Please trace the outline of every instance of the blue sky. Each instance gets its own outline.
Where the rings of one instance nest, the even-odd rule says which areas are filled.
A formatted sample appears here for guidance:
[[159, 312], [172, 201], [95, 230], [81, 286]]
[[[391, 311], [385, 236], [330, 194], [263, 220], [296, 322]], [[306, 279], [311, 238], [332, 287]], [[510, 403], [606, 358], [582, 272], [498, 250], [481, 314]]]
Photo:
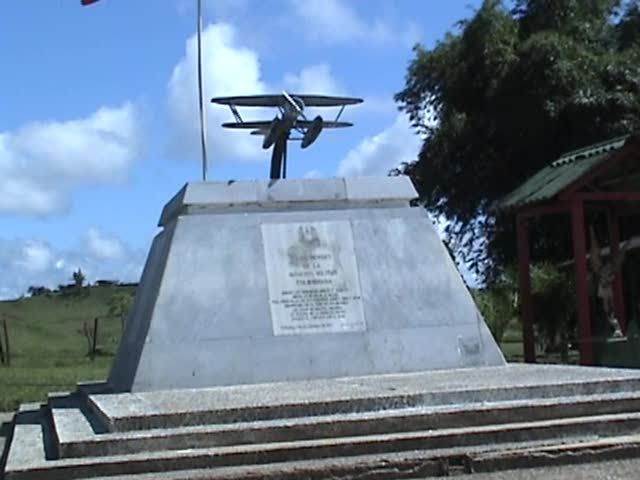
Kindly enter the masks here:
[[[0, 85], [0, 298], [18, 297], [30, 285], [54, 286], [70, 281], [72, 271], [81, 267], [91, 282], [103, 277], [137, 281], [162, 207], [184, 183], [200, 179], [195, 60], [196, 0], [101, 0], [90, 7], [81, 7], [79, 0], [5, 0], [0, 3], [0, 38], [4, 67]], [[383, 175], [400, 162], [414, 159], [421, 143], [391, 99], [402, 87], [415, 42], [431, 46], [461, 18], [470, 17], [480, 0], [205, 0], [204, 65], [206, 96], [279, 92], [283, 89], [296, 92], [355, 95], [365, 98], [365, 104], [347, 109], [342, 118], [356, 123], [354, 128], [322, 133], [320, 140], [303, 153], [295, 144], [290, 150], [288, 174], [289, 178], [370, 175]], [[268, 173], [269, 153], [260, 149], [260, 140], [245, 133], [224, 131], [218, 124], [233, 119], [226, 108], [207, 104], [210, 180], [264, 178]], [[244, 119], [256, 118], [263, 113], [243, 110]]]

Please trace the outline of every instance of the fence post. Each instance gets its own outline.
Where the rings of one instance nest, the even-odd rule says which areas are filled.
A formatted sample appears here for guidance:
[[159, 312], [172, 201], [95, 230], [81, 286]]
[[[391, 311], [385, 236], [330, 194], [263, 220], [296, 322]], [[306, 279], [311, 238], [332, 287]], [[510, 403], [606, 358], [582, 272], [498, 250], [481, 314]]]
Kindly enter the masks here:
[[94, 359], [96, 354], [97, 345], [98, 327], [98, 317], [94, 318], [94, 324], [93, 337], [92, 342], [93, 340], [92, 347], [92, 359]]
[[7, 321], [5, 317], [3, 320], [4, 339], [5, 343], [6, 357], [6, 366], [10, 366], [11, 362], [10, 351], [9, 337], [8, 332]]
[[0, 338], [0, 363], [4, 364], [5, 362], [5, 356], [3, 346], [3, 340], [1, 336]]

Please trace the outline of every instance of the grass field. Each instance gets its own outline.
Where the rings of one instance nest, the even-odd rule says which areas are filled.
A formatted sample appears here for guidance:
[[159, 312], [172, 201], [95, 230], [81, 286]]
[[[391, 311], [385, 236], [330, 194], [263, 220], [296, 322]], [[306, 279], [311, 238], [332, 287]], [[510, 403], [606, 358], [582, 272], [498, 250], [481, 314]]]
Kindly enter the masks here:
[[[121, 321], [119, 317], [107, 316], [110, 299], [117, 294], [133, 294], [133, 287], [115, 286], [87, 287], [72, 294], [55, 293], [48, 296], [41, 296], [13, 301], [0, 302], [0, 320], [7, 319], [11, 360], [10, 366], [0, 364], [0, 411], [14, 410], [20, 403], [45, 400], [47, 392], [70, 390], [79, 381], [105, 379], [121, 335]], [[83, 325], [85, 321], [92, 332], [95, 317], [99, 317], [98, 353], [93, 361], [88, 355], [89, 344], [83, 332]]]

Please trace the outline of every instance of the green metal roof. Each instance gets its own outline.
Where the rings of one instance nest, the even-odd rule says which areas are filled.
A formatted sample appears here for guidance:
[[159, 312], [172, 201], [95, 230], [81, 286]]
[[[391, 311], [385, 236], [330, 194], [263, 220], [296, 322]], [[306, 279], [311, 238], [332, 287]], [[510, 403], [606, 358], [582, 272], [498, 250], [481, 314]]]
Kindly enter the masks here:
[[607, 141], [594, 144], [584, 148], [567, 152], [531, 177], [516, 189], [501, 200], [497, 205], [502, 209], [512, 209], [550, 199], [558, 194], [563, 190], [609, 157], [612, 152], [622, 147], [629, 135], [625, 135]]

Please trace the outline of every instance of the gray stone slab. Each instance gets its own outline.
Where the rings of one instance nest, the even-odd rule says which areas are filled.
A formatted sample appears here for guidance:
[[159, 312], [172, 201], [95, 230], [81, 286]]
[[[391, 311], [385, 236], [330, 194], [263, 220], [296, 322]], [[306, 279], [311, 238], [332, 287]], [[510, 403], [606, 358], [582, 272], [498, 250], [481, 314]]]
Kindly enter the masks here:
[[59, 442], [64, 443], [71, 439], [74, 441], [86, 440], [94, 437], [95, 433], [88, 419], [80, 409], [72, 408], [52, 408], [51, 412], [53, 427], [56, 433]]
[[325, 207], [344, 208], [348, 205], [360, 208], [369, 205], [374, 205], [378, 208], [388, 206], [408, 206], [409, 201], [417, 197], [416, 193], [408, 177], [366, 177], [343, 179], [344, 178], [291, 180], [268, 180], [188, 183], [170, 200], [163, 210], [158, 224], [163, 227], [180, 215], [187, 214], [218, 213], [243, 209], [249, 211], [257, 211], [273, 209], [316, 209]]
[[46, 459], [45, 454], [45, 447], [43, 427], [43, 417], [39, 405], [33, 404], [23, 404], [14, 418], [14, 426], [13, 437], [6, 457], [5, 472], [6, 479], [10, 479], [12, 475], [16, 475], [23, 471], [27, 471], [38, 465], [42, 465]]
[[[189, 186], [166, 207], [178, 214], [154, 240], [131, 316], [108, 380], [114, 391], [138, 391], [297, 380], [504, 364], [504, 359], [478, 311], [457, 270], [422, 207], [409, 207], [409, 198], [416, 194], [407, 178], [340, 180], [258, 182], [259, 210], [237, 211], [219, 203], [225, 214], [189, 214], [181, 206], [222, 201], [225, 188], [235, 189], [229, 201], [245, 191], [254, 192], [255, 182], [223, 184]], [[328, 233], [349, 230], [353, 245], [335, 245], [353, 253], [342, 261], [359, 284], [360, 296], [340, 324], [360, 325], [356, 328], [294, 329], [295, 335], [279, 335], [279, 314], [274, 314], [269, 295], [269, 279], [288, 275], [286, 264], [273, 259], [274, 252], [263, 232], [326, 224]], [[318, 313], [335, 307], [328, 295], [314, 300]], [[343, 202], [342, 208], [332, 208], [330, 201]], [[367, 206], [358, 203], [370, 192]], [[315, 209], [309, 209], [308, 202], [317, 204]], [[396, 204], [405, 195], [403, 207]], [[297, 200], [299, 208], [289, 208]], [[353, 201], [344, 185], [351, 189]]]
[[330, 178], [328, 179], [298, 179], [271, 181], [264, 180], [256, 181], [258, 194], [258, 201], [264, 204], [284, 202], [286, 203], [295, 202], [303, 203], [312, 202], [331, 202], [339, 200], [345, 201], [347, 199], [344, 179], [340, 178]]
[[405, 203], [418, 197], [409, 177], [403, 176], [399, 176], [388, 182], [387, 178], [373, 177], [348, 177], [344, 179], [347, 199], [351, 201], [383, 201], [397, 200]]
[[177, 414], [194, 414], [198, 412], [217, 412], [217, 421], [235, 421], [369, 411], [397, 408], [497, 402], [630, 392], [634, 393], [640, 389], [640, 371], [545, 365], [513, 364], [508, 366], [345, 378], [269, 384], [243, 385], [192, 390], [177, 390], [133, 393], [129, 395], [90, 395], [89, 399], [95, 409], [107, 423], [114, 425], [132, 418], [155, 418]]

